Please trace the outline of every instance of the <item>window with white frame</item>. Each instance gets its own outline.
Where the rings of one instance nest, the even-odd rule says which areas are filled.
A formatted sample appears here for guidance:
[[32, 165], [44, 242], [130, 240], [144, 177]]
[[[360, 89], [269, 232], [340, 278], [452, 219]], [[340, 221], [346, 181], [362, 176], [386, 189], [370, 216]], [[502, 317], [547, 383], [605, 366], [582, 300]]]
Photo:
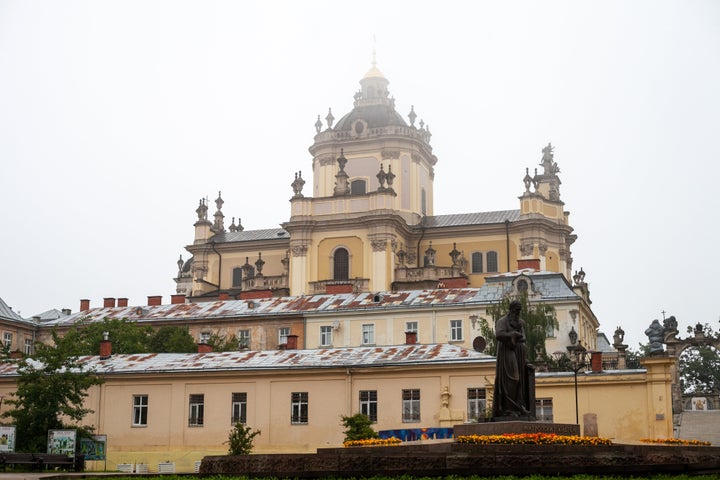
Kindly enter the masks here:
[[242, 329], [238, 331], [237, 336], [238, 344], [238, 348], [242, 349], [246, 348], [250, 348], [250, 329]]
[[31, 339], [25, 339], [25, 354], [27, 355], [31, 355], [33, 352], [33, 340]]
[[402, 389], [402, 421], [405, 423], [420, 422], [420, 389]]
[[377, 422], [377, 390], [361, 390], [359, 393], [359, 399], [360, 413], [365, 415], [373, 422]]
[[287, 344], [288, 338], [290, 334], [290, 327], [282, 327], [278, 329], [278, 344], [282, 345], [283, 344]]
[[189, 426], [204, 426], [204, 394], [190, 394], [189, 397], [189, 420], [188, 422]]
[[332, 346], [332, 326], [320, 326], [320, 346]]
[[467, 419], [476, 421], [485, 416], [486, 402], [486, 390], [483, 388], [467, 388]]
[[553, 338], [556, 336], [555, 333], [555, 328], [554, 321], [550, 320], [546, 327], [546, 338]]
[[450, 320], [450, 341], [463, 341], [463, 335], [462, 320]]
[[3, 341], [5, 348], [9, 349], [12, 347], [13, 335], [12, 333], [8, 332], [4, 332], [3, 339]]
[[553, 403], [552, 398], [536, 398], [535, 405], [536, 403], [536, 420], [543, 422], [553, 422]]
[[307, 392], [293, 392], [291, 395], [291, 424], [308, 424], [308, 414], [309, 398]]
[[206, 344], [210, 339], [211, 333], [209, 332], [201, 332], [199, 335], [199, 343]]
[[405, 332], [419, 333], [418, 332], [418, 322], [416, 321], [407, 321], [405, 325]]
[[132, 426], [147, 426], [148, 418], [148, 395], [133, 395], [133, 417]]
[[362, 345], [371, 345], [375, 343], [374, 332], [374, 324], [362, 324]]
[[231, 402], [231, 424], [235, 424], [239, 422], [243, 424], [247, 423], [247, 392], [238, 392], [232, 393]]

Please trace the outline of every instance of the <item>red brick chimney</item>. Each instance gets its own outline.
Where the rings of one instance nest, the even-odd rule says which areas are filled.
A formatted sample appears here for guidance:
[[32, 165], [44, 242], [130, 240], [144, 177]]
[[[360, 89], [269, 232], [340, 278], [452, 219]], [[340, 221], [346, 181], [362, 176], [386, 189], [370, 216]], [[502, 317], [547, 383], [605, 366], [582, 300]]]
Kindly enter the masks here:
[[171, 296], [171, 304], [175, 305], [176, 304], [184, 304], [186, 301], [186, 296], [183, 294], [174, 294], [172, 295]]
[[115, 301], [116, 299], [112, 297], [108, 297], [104, 298], [104, 305], [103, 303], [104, 308], [114, 308], [115, 306]]
[[297, 344], [298, 336], [296, 335], [288, 335], [287, 338], [286, 349], [289, 350], [293, 350], [297, 349]]
[[80, 311], [86, 311], [90, 309], [90, 300], [88, 299], [81, 299], [80, 302]]
[[519, 270], [529, 268], [540, 271], [540, 259], [520, 259], [516, 262], [518, 263], [518, 268]]
[[213, 352], [213, 347], [210, 345], [206, 343], [199, 343], [198, 346], [198, 353], [209, 353]]
[[110, 340], [109, 341], [109, 336], [108, 332], [103, 332], [103, 339], [100, 343], [100, 359], [106, 359], [110, 357], [112, 353], [112, 344]]
[[128, 298], [118, 298], [117, 301], [117, 307], [127, 307], [128, 305]]
[[220, 292], [217, 300], [224, 301], [229, 299], [229, 294], [226, 292]]
[[417, 332], [411, 331], [406, 331], [405, 334], [405, 343], [408, 345], [413, 345], [417, 343]]
[[150, 306], [158, 306], [162, 305], [162, 296], [148, 296], [147, 299], [147, 305]]
[[599, 373], [603, 371], [602, 364], [602, 352], [598, 351], [591, 351], [591, 359], [590, 361], [591, 365], [591, 369], [593, 373]]

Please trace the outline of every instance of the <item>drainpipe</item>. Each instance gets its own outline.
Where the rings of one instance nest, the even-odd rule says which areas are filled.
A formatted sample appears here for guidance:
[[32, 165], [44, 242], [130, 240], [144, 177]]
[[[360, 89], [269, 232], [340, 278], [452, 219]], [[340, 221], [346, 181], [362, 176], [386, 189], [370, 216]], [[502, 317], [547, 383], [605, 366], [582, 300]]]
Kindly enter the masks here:
[[218, 294], [220, 293], [221, 283], [221, 275], [222, 261], [222, 257], [221, 255], [216, 248], [216, 243], [213, 239], [213, 241], [209, 242], [214, 252], [218, 255], [219, 259], [218, 274], [218, 281], [217, 290]]
[[423, 216], [420, 223], [421, 231], [421, 235], [417, 245], [417, 266], [420, 267], [421, 265], [420, 261], [421, 257], [421, 253], [420, 249], [421, 247], [421, 243], [423, 239], [425, 231], [425, 222], [426, 216]]
[[510, 222], [509, 219], [505, 219], [506, 241], [506, 245], [507, 267], [507, 271], [510, 272], [510, 251], [509, 230], [509, 226]]

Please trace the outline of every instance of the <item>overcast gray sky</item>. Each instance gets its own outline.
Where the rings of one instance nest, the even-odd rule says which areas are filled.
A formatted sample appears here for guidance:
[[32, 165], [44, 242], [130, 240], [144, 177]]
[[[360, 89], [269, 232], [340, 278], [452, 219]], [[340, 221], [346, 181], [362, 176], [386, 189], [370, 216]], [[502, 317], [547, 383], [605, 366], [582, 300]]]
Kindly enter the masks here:
[[538, 166], [542, 147], [552, 141], [561, 171], [561, 195], [578, 238], [573, 248], [574, 268], [586, 270], [595, 312], [608, 336], [621, 324], [632, 347], [647, 340], [642, 331], [665, 311], [676, 316], [681, 327], [707, 321], [717, 329], [720, 309], [714, 299], [717, 293], [720, 132], [720, 1], [487, 2], [367, 1], [0, 1], [0, 203], [3, 213], [0, 241], [0, 296], [25, 318], [52, 308], [78, 309], [81, 297], [98, 307], [104, 297], [129, 297], [131, 305], [145, 305], [147, 296], [173, 294], [177, 258], [192, 241], [197, 201], [223, 191], [225, 217], [240, 216], [246, 229], [273, 228], [288, 219], [293, 173], [301, 169], [310, 178], [314, 122], [331, 107], [337, 119], [350, 110], [359, 80], [369, 68], [373, 46], [400, 114], [414, 110], [430, 127], [437, 164], [435, 182], [435, 214], [518, 209], [526, 167]]

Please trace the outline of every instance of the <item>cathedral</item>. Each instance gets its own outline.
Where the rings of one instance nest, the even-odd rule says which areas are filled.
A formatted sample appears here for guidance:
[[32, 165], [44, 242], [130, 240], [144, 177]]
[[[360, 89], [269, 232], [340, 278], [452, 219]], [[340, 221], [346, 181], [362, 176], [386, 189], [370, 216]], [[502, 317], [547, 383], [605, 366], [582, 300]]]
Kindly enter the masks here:
[[[323, 123], [318, 115], [315, 139], [309, 150], [312, 157], [312, 184], [307, 186], [301, 170], [293, 175], [290, 216], [275, 229], [245, 230], [238, 218], [226, 226], [222, 195], [218, 194], [211, 220], [207, 200], [198, 203], [193, 242], [186, 247], [191, 257], [178, 260], [177, 291], [191, 302], [334, 294], [354, 294], [446, 289], [478, 289], [498, 284], [498, 279], [515, 279], [494, 296], [495, 302], [508, 293], [528, 293], [531, 300], [555, 303], [559, 324], [562, 339], [556, 347], [564, 350], [567, 338], [580, 333], [582, 343], [594, 349], [599, 324], [592, 311], [584, 271], [572, 272], [571, 246], [576, 239], [561, 197], [559, 171], [551, 143], [542, 148], [540, 161], [532, 173], [528, 167], [518, 189], [519, 203], [517, 210], [435, 215], [433, 206], [436, 157], [430, 144], [431, 133], [422, 119], [419, 123], [413, 107], [405, 118], [395, 110], [395, 102], [388, 89], [389, 82], [373, 62], [354, 96], [353, 109], [337, 120], [330, 109]], [[537, 287], [540, 277], [554, 274], [556, 286], [567, 291], [564, 306]]]
[[281, 228], [247, 231], [234, 219], [226, 228], [221, 195], [215, 201], [216, 209], [211, 222], [206, 201], [200, 200], [193, 244], [186, 247], [193, 257], [178, 264], [177, 291], [195, 300], [229, 297], [242, 298], [330, 293], [370, 292], [453, 287], [481, 287], [486, 276], [526, 268], [562, 273], [570, 282], [572, 262], [570, 247], [576, 238], [560, 197], [559, 169], [550, 144], [542, 149], [541, 172], [526, 173], [518, 210], [476, 212], [467, 214], [433, 215], [434, 167], [437, 162], [430, 144], [431, 134], [422, 121], [416, 126], [414, 110], [409, 113], [406, 121], [396, 110], [383, 75], [374, 64], [360, 81], [361, 89], [355, 94], [354, 109], [336, 122], [330, 110], [324, 127], [318, 115], [315, 138], [311, 148], [313, 181], [310, 195], [304, 193], [306, 182], [301, 172], [295, 172], [290, 217]]

